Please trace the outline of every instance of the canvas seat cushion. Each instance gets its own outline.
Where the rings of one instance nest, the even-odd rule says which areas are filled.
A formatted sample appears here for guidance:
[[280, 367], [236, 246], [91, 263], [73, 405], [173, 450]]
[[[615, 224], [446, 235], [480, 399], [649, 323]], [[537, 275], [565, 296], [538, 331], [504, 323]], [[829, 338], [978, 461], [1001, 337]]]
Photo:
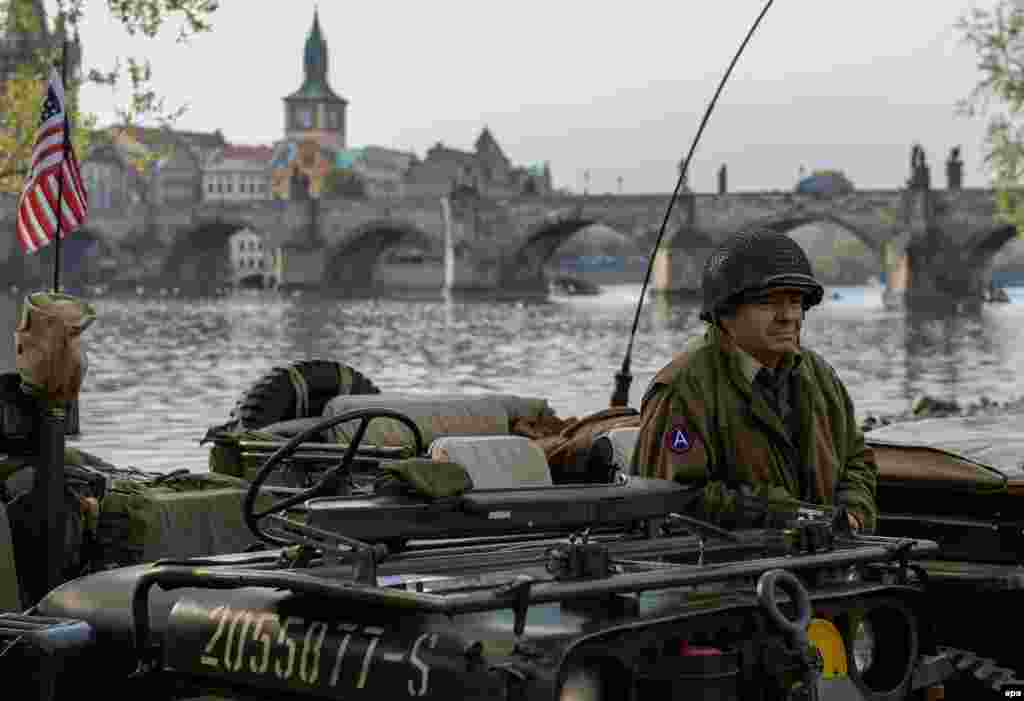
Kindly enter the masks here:
[[[390, 409], [406, 415], [414, 422], [421, 432], [425, 448], [436, 438], [447, 435], [507, 435], [509, 431], [509, 416], [502, 403], [497, 399], [486, 396], [477, 397], [457, 396], [442, 397], [425, 395], [379, 394], [375, 395], [342, 395], [329, 400], [324, 411], [324, 417], [330, 417], [361, 409]], [[364, 444], [394, 447], [413, 446], [413, 437], [409, 429], [397, 419], [377, 418], [370, 422], [363, 440]], [[358, 420], [341, 424], [327, 431], [329, 441], [349, 444], [359, 424]]]
[[474, 490], [499, 489], [526, 487], [551, 486], [553, 482], [544, 452], [537, 444], [524, 436], [446, 436], [434, 440], [430, 448], [430, 455], [433, 460], [441, 462], [453, 462], [463, 466], [472, 480]]

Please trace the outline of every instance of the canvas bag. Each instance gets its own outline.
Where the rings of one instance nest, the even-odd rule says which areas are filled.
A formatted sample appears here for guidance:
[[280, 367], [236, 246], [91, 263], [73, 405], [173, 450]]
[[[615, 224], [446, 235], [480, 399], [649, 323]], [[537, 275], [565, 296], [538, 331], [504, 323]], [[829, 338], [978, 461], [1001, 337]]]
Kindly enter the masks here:
[[16, 368], [21, 378], [23, 386], [38, 397], [51, 402], [67, 402], [77, 399], [87, 367], [87, 360], [81, 345], [81, 334], [96, 318], [94, 309], [88, 304], [74, 297], [59, 293], [35, 292], [26, 297], [15, 335], [16, 355]]

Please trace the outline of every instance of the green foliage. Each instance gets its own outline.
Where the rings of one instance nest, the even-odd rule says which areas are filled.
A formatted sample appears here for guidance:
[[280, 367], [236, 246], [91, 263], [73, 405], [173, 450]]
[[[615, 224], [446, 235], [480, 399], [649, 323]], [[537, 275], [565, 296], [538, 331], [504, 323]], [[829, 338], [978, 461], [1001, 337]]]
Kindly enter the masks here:
[[[108, 7], [113, 15], [122, 22], [129, 34], [134, 35], [140, 32], [145, 36], [151, 38], [155, 37], [165, 22], [174, 15], [180, 15], [182, 23], [178, 30], [177, 42], [185, 42], [193, 35], [209, 31], [213, 28], [208, 19], [219, 6], [218, 0], [107, 0]], [[81, 6], [83, 0], [70, 0], [70, 4]]]
[[[39, 119], [45, 84], [34, 75], [30, 66], [19, 66], [16, 77], [5, 84], [0, 95], [0, 102], [5, 107], [0, 112], [0, 192], [20, 192], [30, 164], [31, 149]], [[68, 112], [71, 123], [75, 128], [72, 133], [72, 143], [78, 154], [85, 154], [92, 143], [96, 120], [94, 115], [82, 114], [72, 93], [68, 100]]]
[[990, 170], [999, 210], [1005, 220], [1024, 231], [1024, 199], [1020, 190], [1024, 176], [1024, 72], [1024, 5], [1012, 0], [998, 0], [991, 10], [974, 9], [960, 18], [956, 27], [963, 35], [963, 40], [976, 51], [981, 77], [969, 97], [957, 103], [959, 111], [968, 116], [988, 115], [985, 161]]

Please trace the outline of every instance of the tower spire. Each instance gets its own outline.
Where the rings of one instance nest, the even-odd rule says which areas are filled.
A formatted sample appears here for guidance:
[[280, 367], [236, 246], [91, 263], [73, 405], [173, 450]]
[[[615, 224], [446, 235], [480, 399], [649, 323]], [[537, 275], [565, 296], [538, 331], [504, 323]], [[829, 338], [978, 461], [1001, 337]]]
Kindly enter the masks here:
[[314, 8], [314, 16], [305, 42], [303, 56], [303, 82], [298, 90], [284, 98], [285, 110], [286, 138], [304, 138], [314, 131], [317, 139], [326, 138], [336, 143], [336, 147], [345, 148], [345, 110], [347, 101], [332, 91], [329, 82], [329, 59], [327, 42], [319, 20], [318, 3]]

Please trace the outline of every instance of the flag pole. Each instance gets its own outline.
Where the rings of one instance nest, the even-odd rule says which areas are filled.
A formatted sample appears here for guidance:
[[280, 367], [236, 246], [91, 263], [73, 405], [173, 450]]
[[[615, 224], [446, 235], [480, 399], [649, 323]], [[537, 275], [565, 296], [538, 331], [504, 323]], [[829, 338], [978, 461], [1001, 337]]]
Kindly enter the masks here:
[[[32, 491], [32, 499], [39, 515], [36, 537], [41, 549], [40, 557], [36, 561], [36, 579], [30, 579], [28, 589], [31, 600], [35, 602], [63, 582], [64, 567], [66, 556], [66, 541], [68, 509], [65, 503], [65, 458], [67, 411], [70, 402], [53, 401], [45, 396], [38, 400], [40, 412], [38, 465]], [[53, 294], [60, 293], [61, 246], [65, 169], [65, 162], [69, 155], [69, 127], [65, 94], [61, 107], [64, 114], [64, 139], [58, 181], [56, 228], [54, 260]], [[64, 39], [62, 46], [61, 70], [62, 92], [66, 78], [67, 43]]]
[[67, 41], [65, 37], [62, 42], [61, 69], [61, 90], [65, 93], [63, 97], [62, 111], [64, 115], [64, 145], [58, 180], [56, 231], [54, 246], [53, 292], [58, 294], [61, 290], [60, 285], [63, 203], [63, 188], [65, 176], [65, 160], [69, 152], [68, 147], [70, 139], [70, 121], [68, 117], [68, 110], [66, 89], [67, 69]]

